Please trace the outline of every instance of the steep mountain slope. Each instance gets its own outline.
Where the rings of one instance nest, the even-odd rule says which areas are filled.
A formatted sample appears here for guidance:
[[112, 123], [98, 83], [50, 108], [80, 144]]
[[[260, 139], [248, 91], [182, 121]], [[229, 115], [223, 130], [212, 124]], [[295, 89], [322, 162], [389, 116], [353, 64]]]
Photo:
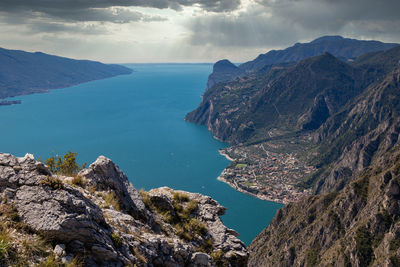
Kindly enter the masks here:
[[85, 60], [76, 60], [54, 56], [38, 52], [34, 53], [30, 53], [22, 51], [4, 49], [0, 47], [0, 98], [40, 92], [45, 92], [51, 89], [66, 87], [93, 80], [106, 78], [124, 74], [130, 74], [132, 70], [123, 66], [115, 65], [108, 65], [97, 62]]
[[305, 129], [311, 130], [316, 129], [332, 114], [336, 112], [351, 99], [360, 93], [361, 89], [355, 81], [356, 72], [351, 66], [327, 53], [323, 55], [303, 60], [294, 66], [275, 68], [269, 71], [266, 75], [258, 76], [257, 75], [216, 86], [206, 92], [198, 109], [188, 114], [186, 120], [202, 124], [206, 124], [217, 138], [235, 144], [247, 141], [253, 138], [264, 137], [269, 129], [277, 127], [290, 131]]
[[232, 69], [228, 74], [228, 68], [223, 73], [219, 71], [218, 65], [230, 63], [229, 61], [225, 60], [217, 62], [213, 72], [209, 77], [209, 81], [207, 85], [207, 89], [219, 82], [228, 82], [242, 75], [248, 75], [252, 73], [260, 72], [264, 73], [277, 66], [293, 65], [297, 62], [310, 57], [321, 55], [327, 52], [343, 60], [354, 59], [364, 54], [374, 52], [382, 51], [390, 49], [398, 45], [399, 44], [388, 43], [384, 43], [377, 41], [368, 41], [345, 38], [338, 36], [323, 36], [309, 43], [297, 43], [293, 46], [282, 50], [274, 50], [267, 52], [269, 53], [259, 55], [256, 59], [242, 64], [237, 68]]
[[191, 266], [195, 267], [208, 266], [246, 266], [248, 254], [244, 244], [238, 239], [235, 231], [224, 226], [219, 216], [224, 214], [225, 209], [214, 200], [206, 196], [164, 188], [153, 189], [149, 192], [138, 191], [129, 183], [128, 179], [112, 161], [102, 156], [74, 177], [52, 174], [47, 166], [37, 161], [29, 154], [22, 158], [0, 153], [0, 266]]
[[318, 195], [297, 203], [288, 205], [279, 211], [269, 226], [255, 238], [249, 247], [250, 257], [248, 266], [400, 266], [400, 260], [400, 151], [398, 145], [374, 160], [374, 164], [359, 176], [358, 180], [348, 185], [341, 192]]
[[[400, 260], [400, 139], [400, 62], [397, 57], [397, 66], [383, 78], [374, 83], [342, 110], [330, 118], [315, 134], [322, 144], [319, 148], [322, 163], [326, 162], [326, 169], [316, 175], [315, 192], [320, 194], [297, 203], [289, 205], [279, 211], [273, 221], [250, 245], [250, 266], [385, 266], [400, 266]], [[391, 60], [382, 60], [389, 55], [393, 57], [395, 50], [388, 53], [382, 53], [379, 62], [386, 62], [390, 66]]]
[[[341, 189], [346, 182], [355, 174], [368, 167], [376, 153], [390, 149], [397, 141], [395, 137], [399, 131], [395, 123], [400, 116], [400, 95], [399, 91], [400, 59], [400, 47], [381, 53], [379, 57], [375, 56], [375, 60], [367, 65], [363, 65], [362, 69], [369, 73], [377, 71], [382, 74], [397, 64], [394, 70], [384, 77], [377, 74], [374, 75], [375, 82], [370, 86], [358, 97], [353, 100], [342, 110], [327, 120], [327, 121], [314, 135], [314, 139], [319, 143], [318, 151], [320, 156], [315, 161], [317, 165], [323, 167], [319, 173], [314, 178], [318, 180], [315, 183], [315, 192], [326, 192]], [[382, 61], [384, 64], [377, 67]], [[371, 80], [371, 74], [367, 76]]]

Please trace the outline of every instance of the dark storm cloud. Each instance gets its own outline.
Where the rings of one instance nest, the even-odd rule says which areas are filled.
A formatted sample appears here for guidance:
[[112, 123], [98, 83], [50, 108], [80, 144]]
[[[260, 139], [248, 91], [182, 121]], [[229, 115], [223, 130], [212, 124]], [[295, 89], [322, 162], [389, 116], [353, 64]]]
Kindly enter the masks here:
[[352, 37], [375, 38], [400, 42], [400, 0], [394, 0], [274, 0], [255, 0], [259, 5], [253, 3], [244, 11], [232, 16], [222, 16], [217, 14], [200, 16], [193, 19], [188, 25], [192, 33], [190, 40], [192, 44], [199, 45], [205, 44], [219, 46], [268, 47], [285, 46], [301, 40], [308, 40], [326, 34], [339, 34]]
[[234, 10], [240, 6], [240, 0], [34, 0], [36, 1], [28, 0], [0, 0], [0, 10], [9, 12], [13, 12], [23, 10], [29, 10], [35, 12], [40, 12], [50, 14], [52, 15], [61, 13], [65, 11], [68, 15], [71, 11], [84, 10], [89, 10], [95, 8], [99, 8], [101, 9], [113, 7], [146, 7], [162, 9], [169, 8], [176, 10], [179, 10], [186, 6], [197, 6], [207, 11], [220, 12], [224, 12]]

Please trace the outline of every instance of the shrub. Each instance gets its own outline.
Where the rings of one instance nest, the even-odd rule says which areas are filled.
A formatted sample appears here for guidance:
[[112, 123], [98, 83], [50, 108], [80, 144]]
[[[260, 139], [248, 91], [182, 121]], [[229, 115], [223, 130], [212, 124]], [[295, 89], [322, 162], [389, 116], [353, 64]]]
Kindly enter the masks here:
[[63, 182], [59, 179], [52, 176], [46, 176], [46, 178], [40, 181], [40, 184], [51, 187], [51, 188], [56, 190], [63, 189], [64, 187]]
[[188, 215], [192, 214], [196, 209], [197, 211], [198, 205], [198, 204], [196, 200], [191, 199], [188, 203], [184, 211], [184, 213], [188, 214]]
[[117, 196], [116, 196], [114, 192], [109, 192], [111, 193], [107, 193], [104, 197], [104, 201], [105, 200], [107, 206], [112, 206], [115, 210], [120, 211], [121, 211], [121, 206], [120, 201]]
[[141, 253], [138, 248], [134, 247], [136, 248], [133, 248], [133, 252], [136, 258], [142, 263], [147, 263], [147, 261], [146, 257], [142, 254]]
[[217, 250], [213, 252], [212, 251], [211, 256], [213, 260], [216, 265], [216, 266], [220, 267], [224, 266], [225, 262], [224, 261], [224, 252], [221, 250]]
[[369, 177], [367, 176], [365, 176], [354, 183], [353, 185], [355, 193], [359, 196], [364, 203], [368, 202], [367, 201], [368, 193], [369, 181]]
[[364, 226], [361, 227], [357, 229], [355, 239], [356, 243], [357, 255], [359, 259], [361, 267], [362, 266], [369, 266], [370, 263], [374, 260], [374, 256], [372, 247], [371, 246], [372, 242], [372, 238], [370, 233], [366, 227]]
[[57, 156], [52, 157], [45, 160], [46, 165], [48, 166], [53, 173], [60, 174], [68, 176], [73, 176], [77, 174], [81, 169], [85, 168], [86, 164], [86, 163], [81, 166], [80, 167], [76, 161], [76, 158], [78, 154], [74, 152], [68, 151], [63, 157]]
[[173, 200], [180, 202], [188, 202], [189, 200], [189, 196], [187, 194], [178, 192], [174, 192], [173, 195]]
[[10, 246], [8, 234], [4, 233], [3, 233], [1, 234], [0, 235], [0, 259], [5, 258], [8, 256], [9, 249], [11, 248], [11, 244]]
[[123, 239], [122, 238], [119, 234], [120, 233], [114, 232], [112, 232], [110, 236], [110, 237], [112, 241], [115, 246], [115, 247], [119, 248], [121, 247], [123, 243]]
[[82, 187], [85, 187], [87, 183], [87, 182], [82, 176], [78, 175], [74, 177], [73, 178], [71, 181], [72, 184]]

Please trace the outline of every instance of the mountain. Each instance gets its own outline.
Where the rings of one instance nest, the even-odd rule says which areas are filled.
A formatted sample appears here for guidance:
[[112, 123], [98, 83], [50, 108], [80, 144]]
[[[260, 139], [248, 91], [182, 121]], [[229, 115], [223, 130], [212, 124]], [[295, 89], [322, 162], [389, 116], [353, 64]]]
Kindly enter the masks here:
[[[288, 204], [278, 212], [272, 222], [253, 241], [249, 247], [249, 266], [400, 266], [400, 92], [400, 45], [386, 50], [366, 53], [350, 60], [328, 53], [310, 57], [285, 65], [257, 68], [242, 74], [229, 81], [218, 83], [207, 89], [198, 108], [187, 115], [186, 120], [206, 125], [216, 137], [233, 145], [240, 157], [233, 165], [243, 162], [247, 164], [245, 153], [257, 153], [257, 149], [264, 150], [257, 158], [264, 160], [274, 151], [275, 160], [279, 160], [276, 153], [286, 153], [315, 167], [315, 171], [309, 175], [304, 175], [297, 187], [311, 190], [313, 195], [303, 198], [300, 202]], [[336, 41], [341, 41], [339, 37], [317, 39], [314, 43]], [[256, 180], [262, 180], [264, 176], [257, 176]], [[259, 182], [260, 190], [265, 190]], [[282, 168], [288, 173], [289, 168]], [[241, 146], [249, 148], [240, 150]]]
[[210, 88], [215, 84], [219, 82], [228, 82], [240, 76], [260, 72], [264, 73], [270, 70], [271, 68], [289, 65], [310, 57], [321, 55], [327, 52], [340, 59], [345, 60], [354, 59], [364, 54], [374, 52], [382, 51], [390, 49], [398, 45], [394, 43], [384, 43], [377, 41], [369, 41], [346, 38], [339, 36], [323, 36], [309, 43], [297, 43], [293, 46], [282, 50], [272, 50], [267, 53], [259, 55], [256, 59], [242, 64], [237, 68], [232, 68], [232, 72], [227, 69], [221, 73], [218, 65], [234, 65], [226, 60], [216, 63], [213, 73], [210, 75], [206, 90]]
[[289, 205], [280, 210], [267, 228], [255, 238], [249, 247], [250, 257], [248, 266], [367, 266], [400, 266], [400, 148], [398, 144], [391, 150], [376, 158], [370, 168], [366, 169], [356, 180], [338, 192], [317, 195], [300, 202]]
[[[282, 127], [294, 129], [300, 128], [317, 128], [326, 120], [330, 113], [333, 113], [349, 99], [355, 96], [361, 90], [355, 86], [353, 77], [354, 69], [350, 66], [329, 54], [325, 53], [324, 55], [306, 59], [291, 67], [277, 69], [259, 77], [237, 80], [223, 84], [219, 84], [205, 93], [200, 107], [186, 116], [187, 120], [202, 124], [206, 124], [216, 137], [224, 141], [235, 143], [245, 142], [259, 133], [274, 127]], [[313, 114], [318, 114], [318, 118]], [[325, 113], [320, 111], [324, 109]]]
[[39, 52], [33, 53], [15, 50], [0, 49], [0, 99], [15, 96], [34, 93], [46, 92], [50, 89], [62, 88], [94, 80], [107, 78], [123, 74], [130, 74], [132, 70], [123, 66], [117, 65], [108, 65], [97, 62], [85, 60], [77, 60], [50, 55]]
[[400, 266], [400, 260], [400, 135], [400, 63], [399, 59], [400, 47], [388, 51], [366, 56], [356, 62], [354, 66], [363, 65], [361, 73], [384, 73], [391, 68], [391, 71], [385, 75], [374, 74], [374, 82], [336, 114], [328, 119], [313, 135], [319, 144], [319, 161], [324, 167], [315, 177], [315, 195], [300, 202], [289, 205], [279, 211], [269, 226], [259, 234], [249, 247], [250, 253], [249, 266]]
[[309, 43], [297, 43], [293, 46], [283, 50], [273, 50], [265, 54], [259, 55], [255, 60], [247, 62], [239, 67], [247, 72], [254, 72], [259, 70], [265, 66], [281, 63], [297, 62], [306, 58], [320, 55], [327, 52], [341, 59], [354, 59], [364, 54], [372, 52], [387, 50], [398, 45], [393, 43], [384, 43], [377, 41], [368, 41], [345, 38], [338, 36], [324, 36], [314, 40]]
[[[175, 191], [166, 187], [155, 189], [148, 192], [136, 190], [129, 182], [125, 174], [109, 159], [101, 156], [86, 169], [71, 177], [71, 174], [53, 174], [50, 167], [36, 160], [29, 153], [25, 157], [17, 158], [12, 155], [0, 153], [0, 218], [0, 266], [7, 266], [195, 266], [246, 266], [248, 253], [243, 243], [238, 239], [235, 231], [224, 226], [219, 216], [224, 214], [226, 209], [208, 196], [181, 191]], [[73, 161], [67, 161], [70, 167]]]
[[216, 84], [222, 82], [231, 80], [236, 77], [243, 73], [243, 71], [235, 65], [228, 60], [224, 59], [226, 60], [221, 60], [215, 63], [213, 67], [213, 71], [208, 78], [206, 89], [213, 87]]

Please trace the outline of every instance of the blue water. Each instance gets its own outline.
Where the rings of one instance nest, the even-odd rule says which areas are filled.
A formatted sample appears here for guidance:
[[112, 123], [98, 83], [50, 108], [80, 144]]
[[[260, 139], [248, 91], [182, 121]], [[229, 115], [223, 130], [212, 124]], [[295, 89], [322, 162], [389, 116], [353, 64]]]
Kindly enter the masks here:
[[80, 162], [92, 163], [99, 155], [104, 155], [115, 161], [128, 176], [134, 187], [148, 189], [163, 186], [210, 195], [228, 209], [222, 219], [227, 226], [234, 229], [240, 234], [239, 238], [247, 244], [267, 225], [281, 205], [260, 200], [238, 192], [216, 179], [229, 162], [219, 154], [217, 150], [227, 145], [214, 139], [205, 127], [188, 123], [183, 120], [186, 113], [194, 109], [199, 104], [208, 76], [212, 69], [211, 64], [133, 64], [128, 66], [136, 71], [132, 74], [91, 82], [68, 88], [53, 91], [47, 94], [39, 94], [17, 97], [22, 100], [22, 105], [0, 106], [0, 151], [22, 156], [28, 152], [44, 159], [55, 154], [62, 154], [70, 150], [80, 153]]

